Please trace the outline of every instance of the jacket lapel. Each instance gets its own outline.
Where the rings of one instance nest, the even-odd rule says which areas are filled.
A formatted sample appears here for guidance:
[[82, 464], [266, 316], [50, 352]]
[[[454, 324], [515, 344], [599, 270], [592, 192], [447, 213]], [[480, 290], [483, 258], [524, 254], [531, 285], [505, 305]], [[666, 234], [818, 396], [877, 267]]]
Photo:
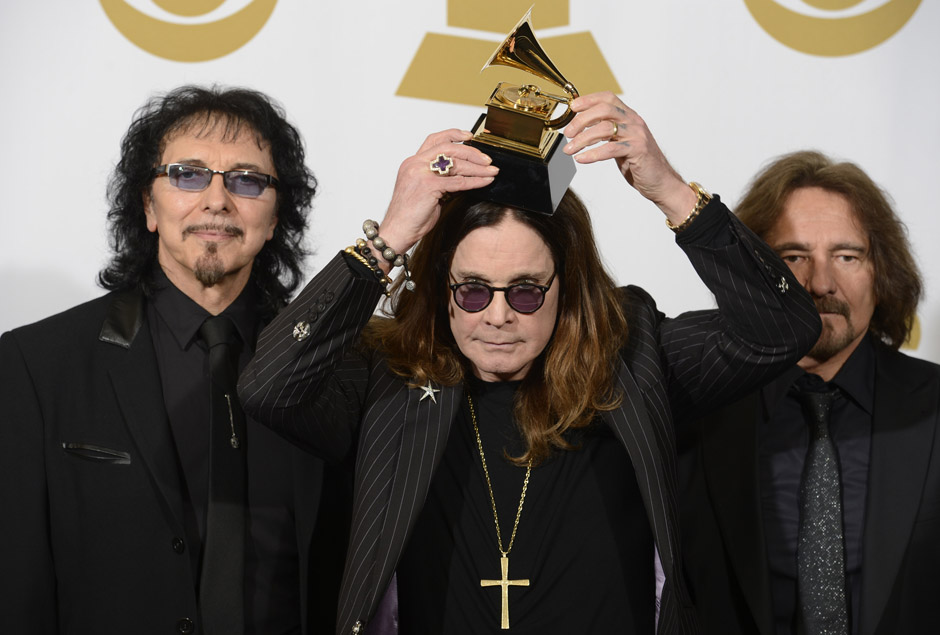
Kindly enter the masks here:
[[378, 552], [379, 564], [376, 568], [378, 591], [383, 594], [404, 548], [405, 541], [424, 505], [433, 475], [446, 447], [452, 423], [459, 410], [463, 394], [463, 385], [439, 387], [440, 392], [434, 393], [435, 403], [423, 389], [400, 390], [399, 397], [403, 403], [404, 412], [402, 417], [401, 442], [395, 472], [386, 507], [387, 513]]
[[764, 419], [759, 390], [706, 418], [701, 447], [703, 467], [709, 495], [714, 502], [717, 521], [735, 575], [757, 624], [763, 633], [773, 633], [772, 600], [760, 501], [757, 429]]
[[144, 315], [142, 300], [138, 292], [116, 294], [98, 339], [118, 356], [109, 369], [109, 373], [121, 413], [145, 466], [149, 470], [157, 495], [165, 505], [168, 515], [179, 533], [183, 532], [181, 483], [178, 468], [177, 454], [167, 419], [155, 353]]
[[462, 386], [434, 386], [434, 401], [420, 388], [408, 389], [404, 380], [390, 373], [383, 365], [375, 373], [374, 399], [365, 408], [355, 472], [356, 477], [350, 541], [340, 597], [345, 599], [339, 609], [338, 632], [348, 632], [354, 622], [366, 620], [379, 604], [389, 584], [409, 533], [425, 500], [434, 471], [444, 451], [452, 421], [458, 411], [463, 391]]
[[668, 593], [677, 594], [676, 598], [681, 606], [690, 605], [690, 600], [685, 592], [678, 569], [678, 539], [677, 535], [678, 517], [675, 474], [669, 475], [669, 467], [664, 465], [662, 436], [669, 431], [657, 430], [649, 415], [641, 390], [626, 365], [621, 362], [617, 377], [617, 387], [622, 391], [623, 401], [620, 407], [602, 414], [600, 418], [609, 424], [625, 447], [634, 468], [639, 488], [655, 538], [657, 548], [666, 578], [664, 596]]
[[936, 377], [926, 377], [915, 372], [901, 355], [878, 346], [868, 493], [863, 552], [863, 571], [860, 630], [863, 635], [875, 632], [897, 577], [917, 515], [935, 432], [931, 415], [940, 386]]

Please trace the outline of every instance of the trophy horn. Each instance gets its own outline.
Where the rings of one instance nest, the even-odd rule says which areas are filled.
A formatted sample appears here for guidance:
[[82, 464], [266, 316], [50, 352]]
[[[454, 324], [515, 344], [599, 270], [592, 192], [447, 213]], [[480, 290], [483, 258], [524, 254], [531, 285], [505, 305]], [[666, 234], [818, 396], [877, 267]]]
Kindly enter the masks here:
[[532, 9], [531, 7], [494, 52], [481, 71], [491, 66], [500, 65], [518, 69], [547, 80], [561, 87], [568, 96], [565, 100], [568, 109], [560, 116], [545, 123], [547, 128], [556, 129], [565, 125], [575, 116], [570, 107], [570, 101], [578, 97], [579, 93], [572, 83], [566, 79], [552, 62], [534, 35], [530, 18]]

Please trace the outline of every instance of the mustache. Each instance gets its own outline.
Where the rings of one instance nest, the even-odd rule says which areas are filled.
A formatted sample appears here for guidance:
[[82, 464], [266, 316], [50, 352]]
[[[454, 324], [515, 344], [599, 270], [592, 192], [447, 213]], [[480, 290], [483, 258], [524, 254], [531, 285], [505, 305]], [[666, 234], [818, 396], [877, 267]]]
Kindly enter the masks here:
[[215, 224], [205, 223], [207, 224], [190, 225], [185, 228], [183, 234], [184, 236], [198, 232], [206, 232], [204, 231], [223, 233], [227, 234], [233, 237], [240, 237], [245, 233], [242, 229], [234, 225], [228, 224]]
[[850, 310], [848, 304], [841, 300], [827, 296], [815, 300], [815, 305], [819, 313], [833, 313], [841, 315], [848, 318]]

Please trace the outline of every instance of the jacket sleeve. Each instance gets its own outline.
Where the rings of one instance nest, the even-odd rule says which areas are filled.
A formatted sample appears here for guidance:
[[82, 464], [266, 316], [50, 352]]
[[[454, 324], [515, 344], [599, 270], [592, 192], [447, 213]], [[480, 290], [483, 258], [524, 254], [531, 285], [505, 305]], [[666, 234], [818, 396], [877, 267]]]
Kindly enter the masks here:
[[3, 476], [0, 481], [0, 560], [3, 564], [0, 577], [0, 633], [49, 634], [58, 633], [55, 576], [51, 544], [48, 496], [45, 476], [44, 427], [40, 401], [21, 348], [12, 331], [0, 337], [0, 460]]
[[677, 242], [687, 255], [699, 276], [715, 297], [717, 309], [688, 312], [671, 319], [659, 312], [649, 295], [634, 286], [628, 289], [628, 314], [632, 333], [653, 333], [653, 338], [645, 343], [641, 336], [627, 345], [633, 355], [657, 356], [660, 369], [667, 381], [668, 396], [676, 421], [690, 413], [698, 414], [721, 405], [769, 381], [799, 360], [817, 341], [821, 328], [820, 318], [811, 297], [772, 249], [748, 229], [715, 197], [689, 229], [677, 235]]
[[370, 371], [368, 357], [358, 346], [361, 332], [373, 313], [383, 289], [378, 282], [359, 273], [340, 252], [330, 261], [260, 334], [255, 355], [240, 377], [239, 394], [246, 412], [294, 443], [332, 462], [342, 461], [354, 447]]

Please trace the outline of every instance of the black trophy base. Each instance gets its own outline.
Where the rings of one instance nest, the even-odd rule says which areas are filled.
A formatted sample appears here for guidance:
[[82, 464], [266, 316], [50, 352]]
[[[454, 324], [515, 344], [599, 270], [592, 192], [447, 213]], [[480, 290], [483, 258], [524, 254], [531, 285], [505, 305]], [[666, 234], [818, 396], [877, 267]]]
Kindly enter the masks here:
[[[553, 214], [565, 193], [576, 171], [574, 159], [562, 151], [566, 141], [563, 135], [559, 134], [543, 159], [516, 152], [473, 139], [465, 143], [487, 153], [500, 171], [492, 184], [473, 192], [482, 199], [536, 213]], [[481, 126], [486, 115], [482, 114], [474, 127], [474, 132]]]

